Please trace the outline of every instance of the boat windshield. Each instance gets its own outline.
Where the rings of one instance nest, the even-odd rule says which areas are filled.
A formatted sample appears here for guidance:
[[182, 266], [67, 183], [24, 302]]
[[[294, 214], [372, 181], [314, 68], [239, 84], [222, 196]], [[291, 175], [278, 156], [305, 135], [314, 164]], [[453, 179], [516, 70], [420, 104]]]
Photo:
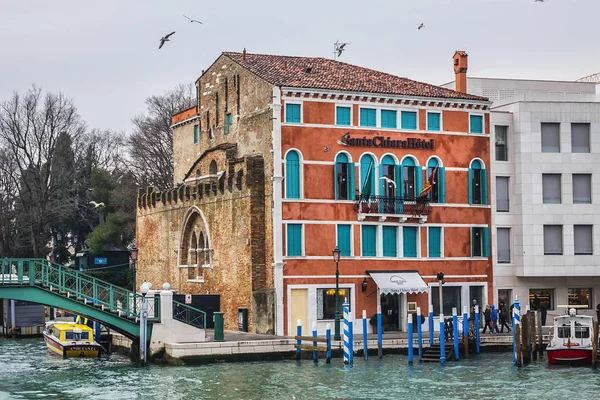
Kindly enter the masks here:
[[578, 338], [589, 338], [590, 336], [590, 330], [588, 326], [583, 326], [580, 324], [576, 322], [575, 331], [575, 337]]
[[89, 340], [89, 332], [73, 333], [75, 332], [66, 332], [65, 335], [65, 340], [77, 340], [75, 341], [82, 340]]
[[570, 325], [564, 324], [564, 325], [557, 327], [557, 334], [559, 338], [569, 338], [571, 335], [571, 329]]

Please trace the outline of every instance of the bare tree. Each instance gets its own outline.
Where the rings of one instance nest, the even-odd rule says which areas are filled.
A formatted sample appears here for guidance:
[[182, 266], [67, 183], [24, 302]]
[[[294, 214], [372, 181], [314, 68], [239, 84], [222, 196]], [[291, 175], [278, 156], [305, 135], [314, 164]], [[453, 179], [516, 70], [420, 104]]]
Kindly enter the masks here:
[[[56, 215], [52, 207], [53, 192], [60, 189], [52, 184], [60, 185], [70, 178], [68, 171], [52, 172], [58, 168], [71, 168], [66, 164], [55, 161], [61, 152], [55, 152], [59, 136], [67, 143], [77, 143], [85, 131], [85, 124], [81, 119], [72, 100], [61, 94], [46, 93], [42, 95], [42, 90], [34, 86], [24, 96], [14, 93], [11, 99], [0, 103], [0, 142], [8, 162], [0, 164], [0, 170], [16, 189], [16, 201], [20, 215], [20, 229], [25, 229], [29, 237], [30, 254], [34, 257], [41, 257], [46, 255], [51, 224]], [[65, 148], [63, 154], [70, 153]]]
[[132, 119], [134, 126], [133, 132], [128, 139], [129, 158], [128, 165], [140, 187], [152, 185], [165, 189], [173, 186], [173, 157], [172, 140], [171, 119], [172, 115], [189, 108], [195, 104], [194, 86], [181, 84], [161, 95], [149, 97], [146, 101], [147, 112]]

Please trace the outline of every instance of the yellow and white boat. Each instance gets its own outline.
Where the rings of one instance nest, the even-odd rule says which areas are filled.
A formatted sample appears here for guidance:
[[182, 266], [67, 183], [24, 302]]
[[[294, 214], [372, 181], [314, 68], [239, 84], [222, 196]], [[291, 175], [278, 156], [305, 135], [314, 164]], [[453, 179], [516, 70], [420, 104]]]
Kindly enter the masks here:
[[50, 321], [46, 323], [46, 328], [43, 333], [48, 350], [65, 358], [70, 357], [100, 357], [102, 346], [95, 341], [93, 329], [86, 325], [74, 322]]

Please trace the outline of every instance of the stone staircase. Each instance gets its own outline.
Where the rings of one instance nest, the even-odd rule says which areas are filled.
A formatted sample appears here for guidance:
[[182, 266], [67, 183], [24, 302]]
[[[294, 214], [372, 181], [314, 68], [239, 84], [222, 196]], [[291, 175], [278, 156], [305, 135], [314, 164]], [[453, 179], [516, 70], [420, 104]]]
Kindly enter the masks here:
[[[440, 363], [440, 343], [435, 343], [429, 347], [423, 348], [423, 353], [422, 357], [420, 361], [423, 362], [435, 362]], [[446, 361], [451, 361], [455, 359], [454, 352], [453, 341], [445, 341], [445, 353]]]

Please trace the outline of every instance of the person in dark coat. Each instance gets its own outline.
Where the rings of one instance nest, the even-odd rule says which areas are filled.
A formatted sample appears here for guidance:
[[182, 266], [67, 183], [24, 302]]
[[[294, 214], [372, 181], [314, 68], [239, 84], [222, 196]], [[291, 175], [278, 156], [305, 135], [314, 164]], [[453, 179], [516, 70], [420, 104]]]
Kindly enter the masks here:
[[500, 304], [500, 322], [501, 326], [500, 329], [500, 333], [504, 333], [503, 332], [505, 325], [509, 333], [511, 332], [511, 328], [507, 325], [507, 321], [509, 310], [508, 312], [508, 307], [504, 301], [503, 300]]
[[540, 307], [540, 303], [541, 303], [539, 298], [538, 298], [537, 294], [535, 294], [532, 303], [532, 309], [534, 310], [538, 310]]
[[489, 328], [490, 332], [492, 332], [491, 319], [491, 310], [489, 306], [487, 304], [484, 313], [485, 324], [482, 333], [485, 333], [488, 328]]
[[541, 303], [539, 308], [541, 313], [541, 320], [542, 326], [545, 326], [546, 324], [547, 311], [547, 307], [546, 303]]

